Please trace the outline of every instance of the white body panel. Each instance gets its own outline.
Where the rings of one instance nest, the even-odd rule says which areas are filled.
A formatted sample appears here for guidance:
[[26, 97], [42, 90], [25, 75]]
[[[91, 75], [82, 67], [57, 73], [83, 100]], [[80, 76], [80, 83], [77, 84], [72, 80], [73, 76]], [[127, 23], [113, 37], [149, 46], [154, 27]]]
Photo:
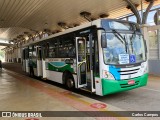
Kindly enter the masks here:
[[37, 60], [37, 76], [42, 76], [42, 60]]
[[75, 84], [75, 88], [78, 88], [77, 83], [77, 78], [78, 80], [77, 75], [73, 75], [74, 80]]
[[38, 73], [37, 72], [37, 68], [33, 68], [34, 74], [35, 76], [39, 76], [37, 75]]
[[29, 73], [29, 63], [28, 65], [29, 61], [30, 60], [26, 60], [26, 72]]
[[46, 64], [45, 60], [42, 60], [42, 68], [43, 72], [42, 70], [43, 78], [44, 78], [48, 77], [46, 75]]
[[96, 94], [102, 96], [102, 87], [101, 78], [99, 78], [95, 77], [95, 90]]
[[46, 70], [46, 78], [53, 81], [60, 83], [64, 83], [62, 81], [62, 74], [64, 73], [52, 71], [48, 70]]

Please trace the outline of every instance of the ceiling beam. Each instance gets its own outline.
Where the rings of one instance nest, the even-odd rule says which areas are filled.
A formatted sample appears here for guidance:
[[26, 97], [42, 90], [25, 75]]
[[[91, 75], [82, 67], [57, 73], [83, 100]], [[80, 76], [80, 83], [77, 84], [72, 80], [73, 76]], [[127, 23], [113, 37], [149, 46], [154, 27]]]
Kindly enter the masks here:
[[143, 14], [142, 24], [146, 24], [147, 18], [150, 10], [154, 4], [154, 1], [156, 0], [145, 0], [150, 3], [149, 4], [146, 10]]
[[141, 21], [141, 19], [140, 15], [136, 7], [136, 5], [134, 5], [134, 3], [130, 0], [125, 0], [128, 4], [130, 8], [129, 9], [133, 12], [137, 19], [137, 23], [139, 24], [143, 23]]
[[6, 43], [0, 43], [0, 46], [12, 46], [14, 44]]

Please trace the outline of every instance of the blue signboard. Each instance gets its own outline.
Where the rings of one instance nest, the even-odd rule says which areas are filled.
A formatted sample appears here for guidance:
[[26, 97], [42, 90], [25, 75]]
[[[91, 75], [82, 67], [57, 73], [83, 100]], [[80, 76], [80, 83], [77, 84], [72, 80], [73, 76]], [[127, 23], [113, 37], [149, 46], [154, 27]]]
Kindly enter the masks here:
[[135, 55], [130, 55], [130, 63], [136, 63], [136, 59]]

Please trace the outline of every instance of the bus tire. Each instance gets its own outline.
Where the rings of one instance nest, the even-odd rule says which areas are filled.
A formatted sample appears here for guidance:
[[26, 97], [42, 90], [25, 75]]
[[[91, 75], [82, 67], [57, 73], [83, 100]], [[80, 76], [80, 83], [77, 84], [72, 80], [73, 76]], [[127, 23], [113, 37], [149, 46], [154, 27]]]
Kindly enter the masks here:
[[74, 78], [73, 77], [71, 73], [67, 74], [65, 74], [65, 84], [67, 88], [71, 90], [75, 88]]
[[67, 78], [66, 83], [67, 88], [72, 89], [74, 88], [74, 82], [72, 78]]

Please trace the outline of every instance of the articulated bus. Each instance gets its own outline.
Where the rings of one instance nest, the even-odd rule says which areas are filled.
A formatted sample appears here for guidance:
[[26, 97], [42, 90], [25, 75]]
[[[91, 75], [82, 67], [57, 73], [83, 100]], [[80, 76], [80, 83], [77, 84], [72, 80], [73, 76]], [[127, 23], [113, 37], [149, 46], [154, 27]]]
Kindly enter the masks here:
[[147, 50], [145, 41], [143, 38], [139, 25], [135, 23], [131, 22], [113, 19], [99, 19], [74, 28], [70, 28], [62, 32], [57, 33], [45, 38], [28, 43], [23, 46], [22, 54], [23, 58], [23, 68], [28, 74], [40, 77], [63, 84], [64, 84], [69, 88], [78, 88], [89, 91], [98, 95], [102, 96], [118, 92], [129, 90], [143, 86], [147, 84], [148, 77], [147, 62]]

